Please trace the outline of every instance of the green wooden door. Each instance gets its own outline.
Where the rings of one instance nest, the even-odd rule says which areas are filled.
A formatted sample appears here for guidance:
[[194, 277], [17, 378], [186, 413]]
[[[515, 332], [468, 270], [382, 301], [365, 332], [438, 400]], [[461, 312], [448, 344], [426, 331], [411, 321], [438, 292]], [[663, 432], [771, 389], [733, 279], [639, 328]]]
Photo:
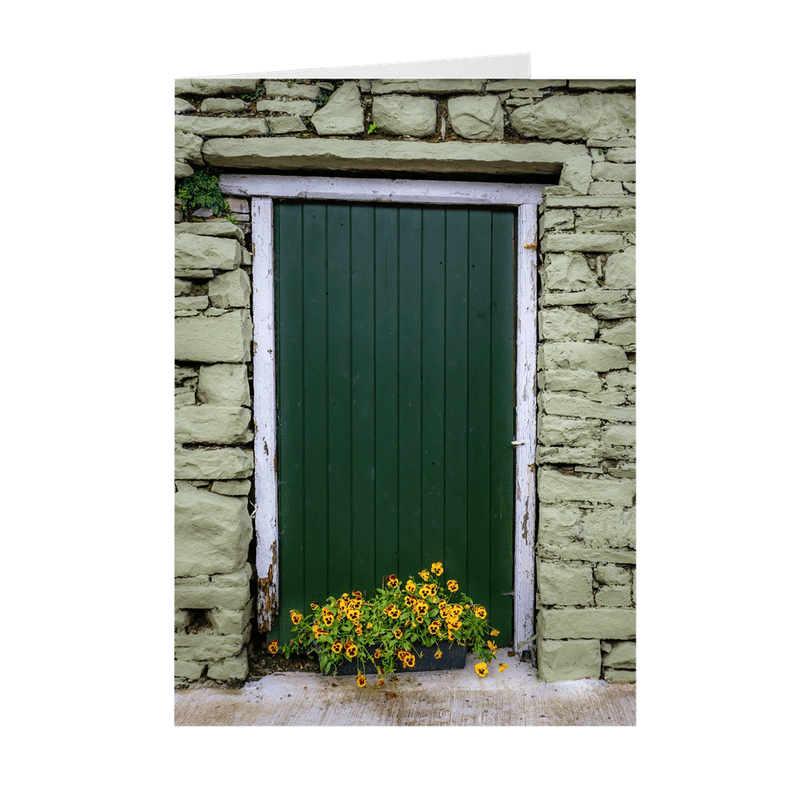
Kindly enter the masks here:
[[368, 593], [392, 572], [404, 579], [438, 560], [469, 596], [486, 606], [501, 643], [511, 642], [513, 596], [514, 453], [515, 213], [512, 209], [400, 206], [287, 201], [275, 203], [275, 290], [277, 369], [280, 563], [280, 641], [290, 638], [289, 609], [307, 610], [309, 603], [358, 589]]

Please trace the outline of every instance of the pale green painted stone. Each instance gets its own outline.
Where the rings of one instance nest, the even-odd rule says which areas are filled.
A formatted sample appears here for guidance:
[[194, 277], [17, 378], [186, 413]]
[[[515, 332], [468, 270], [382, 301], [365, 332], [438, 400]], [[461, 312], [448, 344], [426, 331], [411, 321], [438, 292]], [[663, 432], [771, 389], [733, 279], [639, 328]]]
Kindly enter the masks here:
[[220, 308], [249, 308], [250, 304], [251, 288], [250, 278], [244, 270], [237, 269], [217, 276], [208, 283], [208, 295], [214, 306]]
[[632, 320], [627, 320], [610, 328], [606, 328], [600, 331], [600, 339], [610, 344], [626, 347], [635, 344], [636, 340], [636, 323]]
[[563, 187], [548, 187], [544, 193], [543, 209], [568, 207], [573, 208], [630, 208], [636, 206], [636, 198], [627, 196], [589, 196], [554, 194], [553, 189], [559, 189]]
[[549, 253], [562, 252], [613, 253], [623, 249], [625, 243], [621, 235], [613, 234], [581, 233], [551, 233], [545, 235], [542, 240], [542, 250]]
[[229, 680], [243, 680], [247, 677], [249, 670], [247, 654], [246, 649], [243, 648], [239, 655], [224, 659], [220, 662], [211, 664], [208, 667], [207, 675], [210, 679], [222, 681]]
[[541, 373], [540, 386], [550, 392], [578, 391], [586, 393], [598, 392], [602, 390], [602, 384], [597, 373], [583, 369], [574, 370], [548, 370]]
[[201, 150], [203, 142], [202, 138], [194, 134], [175, 131], [175, 157], [176, 161], [189, 161], [195, 164], [203, 165], [203, 160]]
[[576, 211], [575, 228], [576, 232], [627, 232], [635, 230], [635, 208], [581, 208]]
[[608, 304], [625, 301], [629, 295], [623, 291], [611, 291], [596, 289], [595, 290], [566, 292], [558, 292], [550, 291], [543, 293], [540, 301], [543, 306], [572, 305], [590, 305], [604, 303]]
[[624, 302], [624, 303], [601, 305], [596, 306], [591, 312], [597, 318], [603, 320], [611, 320], [632, 317], [636, 315], [636, 306], [634, 302]]
[[189, 405], [194, 405], [196, 401], [195, 391], [192, 387], [186, 386], [175, 387], [175, 408], [177, 409]]
[[584, 369], [596, 372], [606, 372], [627, 367], [628, 359], [623, 349], [617, 346], [596, 342], [547, 342], [540, 347], [540, 363], [542, 369]]
[[596, 442], [600, 435], [601, 421], [593, 419], [581, 420], [542, 414], [537, 425], [537, 436], [541, 444], [553, 446], [587, 446]]
[[598, 477], [594, 479], [566, 475], [549, 468], [539, 469], [538, 494], [541, 503], [548, 504], [565, 502], [606, 503], [615, 506], [628, 507], [632, 505], [636, 489], [635, 480]]
[[202, 403], [226, 406], [251, 406], [251, 401], [246, 364], [213, 364], [200, 367], [197, 389], [198, 401]]
[[621, 181], [626, 181], [631, 182], [636, 180], [636, 169], [634, 164], [629, 164], [606, 162], [598, 162], [593, 165], [591, 172], [593, 180]]
[[623, 252], [613, 254], [608, 257], [605, 266], [605, 285], [610, 288], [635, 288], [635, 246], [627, 247]]
[[377, 127], [378, 131], [396, 135], [423, 137], [431, 136], [435, 133], [437, 117], [436, 101], [432, 98], [405, 94], [389, 94], [376, 96], [373, 101], [372, 108], [372, 118]]
[[589, 267], [586, 257], [578, 253], [545, 254], [543, 267], [541, 271], [545, 294], [556, 290], [573, 291], [578, 291], [598, 288], [596, 276]]
[[565, 162], [559, 181], [560, 185], [571, 188], [576, 192], [582, 194], [586, 194], [592, 181], [592, 162], [587, 153], [572, 159]]
[[588, 467], [598, 467], [600, 460], [600, 452], [597, 446], [581, 448], [565, 447], [540, 447], [536, 451], [536, 463], [541, 464], [554, 464], [577, 465]]
[[229, 138], [210, 139], [203, 145], [203, 155], [207, 163], [214, 166], [248, 169], [277, 169], [372, 170], [429, 173], [480, 173], [488, 175], [560, 175], [564, 161], [585, 150], [582, 146], [559, 143], [534, 143], [512, 144], [500, 142], [408, 142], [377, 140], [317, 139], [261, 137], [239, 139]]
[[205, 363], [232, 362], [240, 362], [250, 361], [253, 326], [248, 310], [234, 310], [214, 316], [177, 317], [175, 321], [175, 360]]
[[305, 100], [259, 100], [256, 107], [258, 112], [265, 112], [267, 113], [309, 117], [317, 111], [317, 107], [316, 103]]
[[216, 573], [230, 573], [242, 568], [247, 559], [249, 542], [252, 537], [252, 520], [248, 512], [246, 499], [225, 496], [187, 486], [175, 494], [175, 577], [192, 576]]
[[237, 481], [214, 481], [211, 486], [211, 491], [221, 494], [231, 496], [247, 496], [250, 492], [252, 484], [251, 480], [241, 480]]
[[268, 117], [266, 121], [268, 126], [269, 132], [274, 135], [281, 135], [289, 133], [303, 133], [307, 131], [305, 123], [301, 120], [299, 116], [279, 116], [277, 117]]
[[545, 639], [605, 639], [624, 640], [636, 638], [636, 613], [634, 609], [624, 608], [567, 608], [563, 609], [540, 609], [537, 615], [537, 629], [540, 636]]
[[213, 632], [218, 635], [239, 635], [243, 634], [249, 624], [252, 613], [253, 603], [252, 598], [245, 607], [237, 610], [233, 609], [213, 609], [208, 612], [208, 618], [212, 625]]
[[539, 511], [539, 523], [540, 543], [550, 549], [568, 548], [576, 545], [592, 548], [622, 549], [635, 547], [635, 520], [636, 516], [634, 508], [605, 508], [589, 509], [563, 505], [550, 505], [543, 503]]
[[603, 679], [610, 683], [636, 682], [636, 670], [604, 669], [603, 674]]
[[175, 112], [176, 114], [189, 112], [193, 112], [197, 110], [196, 106], [184, 99], [177, 97], [175, 99]]
[[450, 98], [447, 102], [448, 114], [453, 131], [460, 137], [477, 141], [498, 140], [503, 138], [503, 113], [501, 104], [497, 96], [465, 96]]
[[183, 679], [189, 681], [195, 681], [201, 678], [206, 666], [195, 661], [190, 661], [176, 658], [174, 662], [174, 677], [177, 679]]
[[248, 628], [245, 634], [222, 636], [211, 634], [175, 634], [175, 657], [179, 659], [200, 661], [217, 660], [234, 656], [238, 656], [249, 639], [250, 629]]
[[622, 586], [606, 586], [598, 589], [595, 598], [595, 602], [598, 607], [629, 607], [631, 604], [631, 591], [630, 587]]
[[629, 570], [615, 565], [607, 564], [595, 566], [593, 573], [596, 582], [606, 585], [630, 586], [632, 581], [632, 576]]
[[357, 84], [353, 81], [346, 81], [331, 96], [326, 105], [315, 112], [311, 118], [311, 122], [318, 134], [322, 136], [335, 135], [356, 135], [364, 133], [364, 112], [361, 102], [361, 95]]
[[247, 108], [247, 104], [244, 100], [227, 98], [207, 98], [202, 101], [200, 109], [201, 113], [217, 114], [241, 112]]
[[175, 478], [184, 480], [207, 479], [213, 480], [250, 478], [254, 471], [254, 455], [252, 451], [231, 447], [208, 449], [189, 449], [177, 448], [175, 455]]
[[556, 209], [549, 210], [542, 214], [539, 227], [540, 231], [565, 230], [570, 230], [574, 228], [575, 218], [575, 212], [571, 209]]
[[607, 444], [616, 446], [633, 447], [636, 443], [636, 425], [616, 425], [611, 427], [604, 433], [604, 439]]
[[210, 117], [188, 116], [175, 116], [175, 123], [176, 130], [203, 136], [220, 137], [262, 136], [267, 134], [266, 123], [263, 118], [233, 117]]
[[209, 299], [207, 295], [196, 295], [198, 296], [180, 297], [175, 297], [175, 311], [198, 310], [203, 310], [208, 307]]
[[190, 619], [189, 615], [187, 611], [183, 610], [176, 609], [174, 612], [174, 628], [176, 631], [184, 629], [189, 623]]
[[209, 609], [218, 607], [233, 609], [242, 608], [250, 601], [250, 591], [249, 586], [239, 586], [233, 587], [217, 586], [210, 583], [203, 585], [178, 584], [176, 581], [175, 592], [175, 607], [183, 609]]
[[609, 149], [605, 156], [606, 160], [610, 162], [628, 163], [632, 163], [636, 161], [636, 152], [634, 147], [619, 147]]
[[413, 94], [439, 93], [443, 94], [465, 92], [481, 92], [485, 81], [474, 79], [381, 79], [372, 82], [371, 91], [375, 95], [397, 92]]
[[229, 78], [211, 79], [190, 78], [175, 80], [175, 95], [189, 94], [205, 96], [223, 94], [251, 94], [255, 92], [256, 86], [256, 80], [247, 78]]
[[635, 422], [635, 407], [611, 405], [586, 398], [545, 391], [540, 394], [540, 402], [545, 413], [549, 415], [584, 418], [590, 418], [620, 422]]
[[228, 220], [217, 219], [198, 222], [186, 222], [175, 224], [175, 232], [191, 234], [202, 236], [209, 236], [227, 238], [235, 238], [241, 244], [245, 244], [245, 238], [242, 230], [239, 226]]
[[593, 601], [592, 578], [592, 569], [590, 564], [569, 564], [556, 561], [537, 559], [537, 585], [541, 603], [545, 605], [571, 606], [580, 605], [591, 605]]
[[605, 181], [593, 181], [589, 188], [589, 194], [592, 195], [606, 196], [611, 195], [624, 195], [624, 189], [621, 182]]
[[627, 89], [631, 90], [635, 90], [635, 80], [614, 80], [590, 79], [588, 80], [569, 80], [569, 89], [576, 89], [602, 91], [607, 91]]
[[321, 90], [319, 86], [311, 84], [306, 84], [294, 82], [291, 85], [285, 81], [265, 80], [263, 83], [265, 96], [273, 97], [292, 98], [310, 100], [314, 101], [321, 95]]
[[555, 641], [544, 639], [540, 635], [537, 639], [537, 673], [539, 678], [548, 683], [587, 679], [599, 679], [601, 668], [601, 652], [599, 639], [588, 639], [565, 641]]
[[607, 95], [593, 93], [585, 95], [554, 95], [532, 105], [522, 106], [511, 113], [510, 120], [514, 129], [523, 136], [548, 140], [586, 140], [590, 138], [610, 139], [628, 136], [635, 127], [635, 100], [628, 95]]
[[538, 92], [546, 88], [550, 88], [566, 86], [566, 80], [535, 80], [513, 79], [489, 80], [486, 85], [486, 91], [493, 92], [502, 92], [518, 90], [522, 90], [532, 92]]
[[[181, 278], [201, 270], [233, 270], [241, 264], [241, 249], [239, 243], [233, 239], [182, 232], [178, 231], [175, 236], [175, 270]], [[176, 228], [182, 227], [191, 223], [179, 223]], [[199, 223], [203, 225], [212, 223]]]
[[180, 179], [194, 174], [193, 168], [187, 163], [183, 161], [175, 159], [175, 178]]
[[249, 427], [251, 412], [248, 408], [203, 404], [204, 405], [186, 406], [178, 410], [175, 415], [175, 441], [179, 443], [236, 444], [250, 443], [253, 439], [254, 433]]
[[541, 332], [544, 339], [554, 341], [594, 339], [598, 331], [598, 322], [589, 315], [570, 308], [550, 308], [542, 310], [539, 314]]

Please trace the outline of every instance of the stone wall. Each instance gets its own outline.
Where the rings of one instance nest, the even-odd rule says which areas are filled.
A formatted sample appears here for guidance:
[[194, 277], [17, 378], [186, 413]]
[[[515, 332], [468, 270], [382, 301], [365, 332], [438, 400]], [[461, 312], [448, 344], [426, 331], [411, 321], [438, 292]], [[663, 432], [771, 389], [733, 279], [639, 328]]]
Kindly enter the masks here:
[[[635, 101], [633, 80], [424, 80], [296, 81], [221, 79], [176, 81], [176, 179], [198, 170], [384, 172], [483, 179], [496, 175], [548, 180], [539, 218], [540, 279], [537, 472], [538, 502], [535, 659], [541, 679], [553, 681], [588, 677], [635, 680]], [[252, 249], [248, 199], [230, 196], [230, 219], [215, 219], [207, 208], [189, 213], [176, 201], [176, 361], [175, 673], [177, 681], [244, 679], [253, 612], [252, 521], [254, 472], [251, 365], [252, 324], [250, 308]]]

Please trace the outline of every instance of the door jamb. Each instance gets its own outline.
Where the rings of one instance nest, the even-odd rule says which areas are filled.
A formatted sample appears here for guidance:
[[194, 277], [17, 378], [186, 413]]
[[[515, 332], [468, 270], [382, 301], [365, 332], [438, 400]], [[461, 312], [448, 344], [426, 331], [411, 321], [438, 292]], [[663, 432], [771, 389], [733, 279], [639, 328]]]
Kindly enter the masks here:
[[507, 205], [517, 206], [517, 296], [516, 382], [515, 465], [515, 480], [513, 645], [518, 652], [532, 648], [534, 625], [534, 538], [536, 515], [535, 453], [536, 437], [537, 265], [537, 209], [541, 202], [543, 185], [493, 182], [225, 174], [220, 177], [220, 187], [225, 194], [252, 198], [254, 344], [253, 348], [255, 449], [257, 617], [260, 632], [270, 631], [277, 606], [279, 578], [278, 545], [278, 512], [274, 302], [273, 199], [316, 199], [354, 202], [474, 205]]

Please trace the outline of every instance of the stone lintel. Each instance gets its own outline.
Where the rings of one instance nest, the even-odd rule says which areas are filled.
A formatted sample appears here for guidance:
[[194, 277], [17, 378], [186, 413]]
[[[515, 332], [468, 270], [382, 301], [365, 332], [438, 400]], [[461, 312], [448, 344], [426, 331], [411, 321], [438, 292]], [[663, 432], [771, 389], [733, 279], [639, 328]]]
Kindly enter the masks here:
[[207, 141], [203, 148], [204, 156], [209, 165], [242, 169], [296, 169], [438, 173], [479, 173], [499, 175], [559, 175], [566, 160], [586, 153], [582, 145], [535, 143], [520, 144], [471, 142], [412, 142], [347, 140], [343, 139], [315, 139], [254, 137], [245, 139], [233, 138], [218, 138]]

